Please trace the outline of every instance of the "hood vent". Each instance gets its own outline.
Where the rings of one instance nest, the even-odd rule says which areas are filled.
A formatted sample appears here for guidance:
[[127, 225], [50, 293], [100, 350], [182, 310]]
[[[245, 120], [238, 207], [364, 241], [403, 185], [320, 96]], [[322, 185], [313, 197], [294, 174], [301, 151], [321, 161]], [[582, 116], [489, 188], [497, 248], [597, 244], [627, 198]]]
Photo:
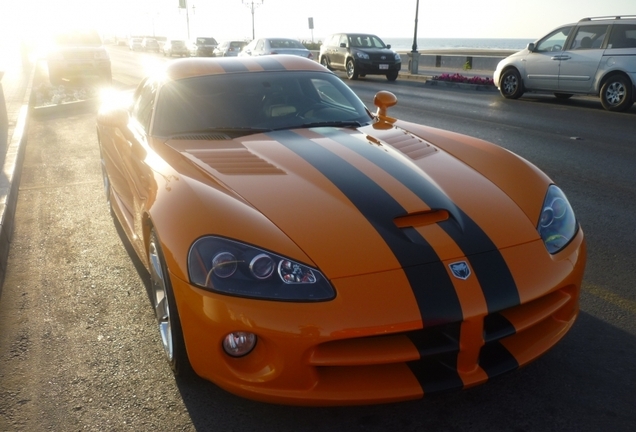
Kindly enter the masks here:
[[286, 174], [283, 170], [266, 161], [244, 148], [236, 148], [238, 149], [200, 150], [192, 149], [185, 152], [221, 174], [230, 175], [261, 175]]
[[229, 140], [232, 138], [226, 134], [220, 133], [202, 133], [198, 134], [187, 134], [172, 136], [171, 139], [177, 140], [217, 140], [215, 141], [222, 140]]
[[424, 140], [404, 131], [396, 128], [378, 136], [382, 141], [392, 146], [407, 156], [414, 160], [420, 159], [435, 153], [437, 149]]

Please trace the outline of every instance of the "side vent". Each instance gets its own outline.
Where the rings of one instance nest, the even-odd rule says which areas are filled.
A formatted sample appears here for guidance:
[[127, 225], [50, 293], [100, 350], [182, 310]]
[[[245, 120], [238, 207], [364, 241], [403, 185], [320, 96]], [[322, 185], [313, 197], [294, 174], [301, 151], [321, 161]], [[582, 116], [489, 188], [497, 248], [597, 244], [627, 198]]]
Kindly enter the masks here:
[[172, 136], [171, 139], [180, 140], [217, 140], [215, 141], [222, 140], [229, 140], [232, 138], [227, 135], [222, 133], [204, 133], [200, 134], [187, 134]]

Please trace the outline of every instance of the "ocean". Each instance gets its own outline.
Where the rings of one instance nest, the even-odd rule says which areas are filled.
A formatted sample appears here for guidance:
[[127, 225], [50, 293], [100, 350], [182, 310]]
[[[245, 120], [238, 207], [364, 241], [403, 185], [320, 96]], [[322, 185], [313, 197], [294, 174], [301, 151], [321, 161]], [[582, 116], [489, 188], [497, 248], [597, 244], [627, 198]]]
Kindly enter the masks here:
[[[417, 43], [417, 50], [454, 49], [479, 49], [508, 50], [521, 50], [525, 48], [527, 44], [535, 41], [531, 39], [516, 39], [494, 38], [418, 38]], [[392, 49], [399, 51], [412, 51], [413, 37], [409, 38], [382, 38], [386, 44], [391, 44]]]

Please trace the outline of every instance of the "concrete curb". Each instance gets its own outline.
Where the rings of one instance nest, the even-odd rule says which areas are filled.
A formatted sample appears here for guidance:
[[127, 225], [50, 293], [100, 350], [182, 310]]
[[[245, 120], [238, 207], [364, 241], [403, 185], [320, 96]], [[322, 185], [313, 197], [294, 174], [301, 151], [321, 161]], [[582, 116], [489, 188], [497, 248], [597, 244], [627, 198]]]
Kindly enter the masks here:
[[14, 225], [14, 219], [17, 203], [22, 165], [27, 139], [29, 116], [29, 103], [31, 96], [35, 68], [34, 67], [25, 92], [23, 101], [12, 136], [7, 146], [7, 150], [2, 167], [2, 175], [0, 179], [0, 288], [4, 280], [10, 244], [12, 237]]
[[50, 118], [59, 115], [80, 114], [92, 111], [98, 108], [100, 101], [99, 99], [89, 99], [85, 100], [81, 100], [54, 105], [40, 106], [31, 108], [32, 117], [38, 119]]

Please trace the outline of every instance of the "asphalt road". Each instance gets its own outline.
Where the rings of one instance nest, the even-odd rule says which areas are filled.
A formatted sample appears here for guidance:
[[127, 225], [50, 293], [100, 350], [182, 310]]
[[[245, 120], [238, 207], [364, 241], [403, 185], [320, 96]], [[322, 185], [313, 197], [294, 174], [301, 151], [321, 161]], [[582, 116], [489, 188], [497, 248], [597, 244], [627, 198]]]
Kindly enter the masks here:
[[[463, 391], [431, 396], [419, 401], [367, 407], [305, 408], [270, 405], [238, 398], [201, 379], [175, 380], [165, 362], [152, 310], [145, 291], [147, 277], [109, 215], [103, 195], [93, 109], [33, 120], [30, 127], [6, 280], [0, 291], [0, 431], [132, 430], [137, 431], [467, 431], [632, 431], [636, 422], [636, 230], [633, 219], [636, 212], [636, 108], [621, 114], [604, 112], [596, 99], [577, 98], [564, 102], [548, 97], [527, 97], [517, 101], [503, 100], [497, 93], [431, 88], [415, 82], [388, 83], [380, 77], [349, 83], [370, 108], [376, 90], [389, 89], [398, 95], [398, 105], [389, 112], [394, 116], [477, 136], [516, 152], [546, 171], [566, 192], [587, 235], [589, 254], [581, 301], [581, 315], [570, 333], [549, 353], [527, 367], [479, 387]], [[115, 57], [115, 86], [129, 89], [139, 81], [140, 64], [151, 65], [160, 57], [120, 50]]]

